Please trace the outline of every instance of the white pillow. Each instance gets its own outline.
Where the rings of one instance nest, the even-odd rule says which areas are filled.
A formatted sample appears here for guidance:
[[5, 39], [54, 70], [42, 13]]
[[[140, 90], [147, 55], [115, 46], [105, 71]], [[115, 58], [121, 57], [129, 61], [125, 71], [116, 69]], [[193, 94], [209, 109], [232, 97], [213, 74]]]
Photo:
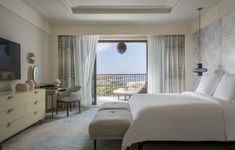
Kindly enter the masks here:
[[218, 73], [215, 74], [207, 75], [202, 76], [199, 84], [196, 90], [197, 93], [201, 93], [211, 95], [213, 95], [216, 89], [218, 84], [221, 79], [221, 77], [222, 75]]
[[225, 74], [222, 78], [217, 87], [215, 92], [213, 96], [224, 100], [232, 100], [235, 96], [235, 74]]

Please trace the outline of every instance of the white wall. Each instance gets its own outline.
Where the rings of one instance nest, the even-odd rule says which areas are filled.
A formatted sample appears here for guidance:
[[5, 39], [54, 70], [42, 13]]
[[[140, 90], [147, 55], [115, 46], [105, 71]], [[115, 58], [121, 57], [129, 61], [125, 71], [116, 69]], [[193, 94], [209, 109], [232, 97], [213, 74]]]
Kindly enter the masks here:
[[147, 37], [145, 36], [149, 34], [160, 35], [171, 35], [178, 34], [185, 35], [186, 39], [185, 44], [186, 42], [186, 55], [185, 59], [186, 63], [186, 88], [187, 90], [191, 90], [192, 86], [192, 54], [191, 50], [192, 50], [190, 27], [189, 25], [183, 25], [179, 24], [175, 25], [174, 24], [168, 25], [164, 25], [144, 24], [86, 24], [82, 25], [56, 25], [52, 27], [53, 35], [53, 47], [52, 68], [53, 68], [51, 71], [53, 75], [53, 79], [58, 77], [58, 35], [77, 35], [81, 34], [102, 35], [132, 35], [130, 36], [137, 35], [141, 35]]
[[[40, 70], [40, 75], [41, 79], [40, 83], [47, 82], [51, 80], [50, 73], [50, 66], [47, 64], [50, 64], [50, 58], [51, 52], [50, 54], [51, 46], [51, 35], [40, 27], [31, 22], [20, 15], [17, 15], [15, 12], [4, 6], [0, 4], [0, 37], [16, 42], [21, 44], [21, 81], [5, 82], [0, 82], [0, 90], [7, 90], [14, 86], [16, 82], [23, 82], [28, 79], [27, 75], [28, 69], [29, 66], [33, 66], [28, 64], [26, 60], [26, 56], [28, 52], [32, 52], [35, 53], [36, 57], [36, 64], [39, 66]], [[21, 7], [17, 8], [20, 9]]]
[[26, 1], [22, 0], [0, 0], [0, 4], [6, 8], [10, 10], [17, 15], [21, 17], [32, 24], [45, 31], [49, 33], [51, 32], [51, 26], [49, 22], [39, 13], [41, 12], [36, 11], [37, 9], [28, 4]]
[[[207, 9], [202, 11], [201, 24], [201, 26], [202, 28], [210, 24], [219, 19], [233, 10], [235, 10], [235, 0], [222, 0]], [[193, 33], [197, 31], [198, 29], [198, 19], [194, 20], [191, 26], [191, 33]]]

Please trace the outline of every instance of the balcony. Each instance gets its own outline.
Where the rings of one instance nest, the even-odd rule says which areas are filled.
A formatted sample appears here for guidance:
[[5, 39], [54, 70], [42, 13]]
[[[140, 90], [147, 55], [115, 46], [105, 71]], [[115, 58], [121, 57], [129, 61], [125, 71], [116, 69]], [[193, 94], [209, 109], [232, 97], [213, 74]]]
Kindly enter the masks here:
[[97, 74], [96, 77], [96, 91], [97, 97], [108, 97], [113, 96], [113, 90], [120, 88], [129, 88], [127, 87], [137, 88], [139, 87], [147, 81], [147, 75], [145, 74]]

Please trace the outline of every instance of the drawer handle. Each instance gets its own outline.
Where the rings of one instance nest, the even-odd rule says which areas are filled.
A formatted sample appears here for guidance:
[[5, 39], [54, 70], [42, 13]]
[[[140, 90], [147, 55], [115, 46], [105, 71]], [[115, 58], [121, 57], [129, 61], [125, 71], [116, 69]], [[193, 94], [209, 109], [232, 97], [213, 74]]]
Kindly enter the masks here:
[[35, 101], [34, 104], [37, 104], [38, 102], [39, 101]]
[[14, 96], [8, 96], [7, 99], [9, 100], [14, 98]]
[[7, 113], [10, 113], [15, 110], [13, 109], [9, 109], [8, 108]]
[[35, 111], [34, 114], [35, 115], [39, 112], [37, 111]]
[[34, 94], [38, 94], [38, 91], [35, 91]]
[[9, 127], [11, 127], [11, 123], [8, 123], [7, 125], [7, 129]]

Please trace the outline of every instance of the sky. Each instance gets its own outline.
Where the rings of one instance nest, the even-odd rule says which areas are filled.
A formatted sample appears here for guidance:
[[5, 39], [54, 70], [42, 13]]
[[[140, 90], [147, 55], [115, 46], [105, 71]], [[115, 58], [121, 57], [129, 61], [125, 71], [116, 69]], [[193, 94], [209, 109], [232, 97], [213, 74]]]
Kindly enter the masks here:
[[126, 52], [121, 55], [117, 50], [116, 48], [117, 44], [117, 42], [109, 42], [105, 43], [100, 43], [98, 44], [97, 53], [97, 74], [139, 74], [146, 73], [146, 43], [144, 42], [135, 42], [137, 43], [131, 42], [126, 42], [127, 48]]

